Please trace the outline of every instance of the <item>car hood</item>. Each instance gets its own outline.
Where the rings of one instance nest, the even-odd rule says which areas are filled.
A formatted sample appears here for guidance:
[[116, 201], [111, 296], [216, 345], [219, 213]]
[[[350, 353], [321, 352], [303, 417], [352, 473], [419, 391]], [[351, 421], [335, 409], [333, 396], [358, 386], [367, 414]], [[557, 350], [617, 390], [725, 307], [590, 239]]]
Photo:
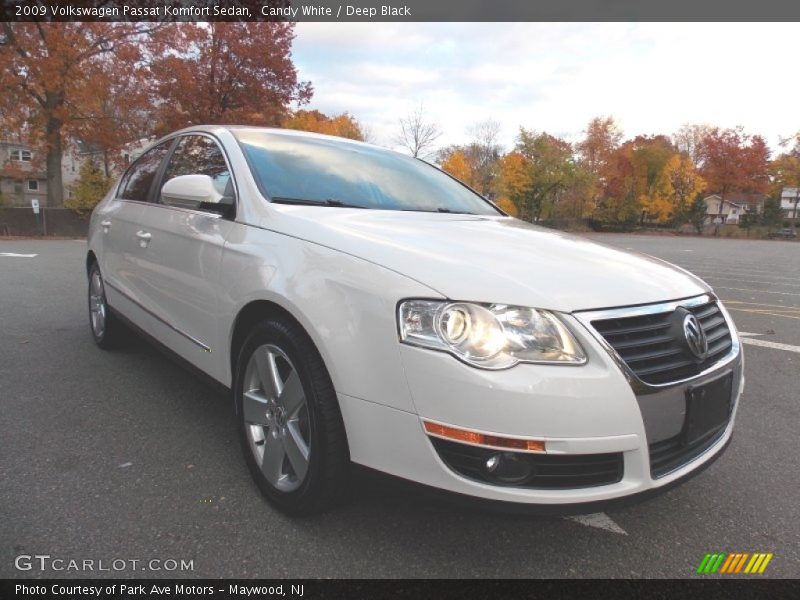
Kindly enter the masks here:
[[468, 215], [299, 206], [273, 206], [276, 213], [263, 226], [356, 256], [414, 279], [450, 299], [529, 306], [567, 312], [674, 300], [709, 292], [710, 288], [698, 278], [679, 268], [653, 257], [624, 251], [579, 237], [538, 227], [510, 217], [488, 217]]

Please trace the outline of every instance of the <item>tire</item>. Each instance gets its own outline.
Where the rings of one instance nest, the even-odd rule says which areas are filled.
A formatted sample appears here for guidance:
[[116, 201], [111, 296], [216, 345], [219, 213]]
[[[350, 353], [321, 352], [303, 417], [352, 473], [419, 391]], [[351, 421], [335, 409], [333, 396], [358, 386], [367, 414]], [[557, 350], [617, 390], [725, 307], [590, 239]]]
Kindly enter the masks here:
[[236, 362], [233, 390], [238, 422], [239, 435], [246, 462], [255, 482], [266, 499], [280, 511], [293, 516], [301, 516], [324, 512], [336, 504], [346, 483], [350, 468], [349, 452], [343, 421], [333, 385], [322, 359], [310, 338], [300, 326], [287, 318], [276, 318], [259, 323], [243, 343]]
[[89, 272], [88, 295], [89, 317], [90, 329], [95, 343], [101, 348], [107, 350], [123, 346], [129, 333], [122, 322], [116, 317], [110, 309], [106, 299], [103, 280], [96, 262], [91, 265]]

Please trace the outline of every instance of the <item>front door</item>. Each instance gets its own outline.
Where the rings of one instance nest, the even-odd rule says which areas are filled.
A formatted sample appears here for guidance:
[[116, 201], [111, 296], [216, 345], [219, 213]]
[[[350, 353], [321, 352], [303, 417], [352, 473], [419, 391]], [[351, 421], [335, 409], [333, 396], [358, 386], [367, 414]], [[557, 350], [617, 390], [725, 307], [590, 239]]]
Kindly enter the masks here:
[[234, 195], [230, 169], [221, 148], [211, 136], [198, 134], [181, 136], [167, 163], [152, 202], [144, 206], [139, 218], [140, 228], [148, 238], [137, 258], [139, 292], [146, 306], [158, 315], [160, 322], [155, 324], [159, 331], [158, 339], [187, 360], [213, 376], [218, 368], [213, 352], [218, 351], [217, 324], [220, 270], [224, 246], [232, 221], [191, 202], [162, 198], [160, 190], [164, 183], [177, 176], [201, 174], [210, 176], [221, 194]]

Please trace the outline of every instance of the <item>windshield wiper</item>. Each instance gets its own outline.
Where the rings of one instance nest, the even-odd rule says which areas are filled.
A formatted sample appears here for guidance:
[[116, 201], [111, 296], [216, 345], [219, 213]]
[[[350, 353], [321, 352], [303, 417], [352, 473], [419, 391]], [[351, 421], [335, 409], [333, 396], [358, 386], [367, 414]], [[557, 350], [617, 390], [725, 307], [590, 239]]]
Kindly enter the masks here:
[[440, 207], [436, 210], [440, 213], [459, 214], [472, 215], [476, 214], [471, 212], [465, 211], [459, 211], [453, 210], [446, 208]]
[[442, 207], [435, 209], [409, 208], [402, 209], [403, 211], [414, 212], [440, 213], [453, 214], [475, 215], [476, 213], [465, 211], [457, 211]]
[[279, 204], [318, 206], [340, 207], [366, 209], [371, 208], [366, 206], [347, 203], [336, 199], [327, 199], [323, 201], [306, 199], [286, 197], [272, 197], [271, 202]]

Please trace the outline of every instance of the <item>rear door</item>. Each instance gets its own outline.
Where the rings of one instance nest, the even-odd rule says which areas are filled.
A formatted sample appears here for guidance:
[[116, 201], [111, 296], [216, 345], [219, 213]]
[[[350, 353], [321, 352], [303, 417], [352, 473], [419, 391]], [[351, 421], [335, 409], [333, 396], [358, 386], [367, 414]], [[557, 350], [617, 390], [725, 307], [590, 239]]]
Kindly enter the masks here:
[[138, 324], [141, 320], [141, 298], [138, 291], [139, 284], [136, 280], [136, 262], [141, 250], [141, 241], [137, 234], [141, 230], [139, 223], [143, 207], [150, 199], [153, 188], [174, 140], [170, 140], [156, 146], [145, 153], [131, 165], [122, 178], [117, 190], [115, 199], [107, 204], [103, 212], [99, 216], [99, 230], [102, 237], [102, 252], [100, 258], [100, 266], [104, 280], [109, 304], [128, 318]]
[[146, 237], [144, 246], [136, 250], [137, 295], [155, 317], [150, 324], [151, 333], [173, 350], [192, 363], [213, 376], [214, 363], [211, 353], [215, 350], [219, 296], [219, 277], [223, 248], [232, 223], [230, 219], [189, 201], [169, 201], [161, 197], [160, 190], [164, 183], [177, 176], [202, 174], [210, 176], [221, 195], [235, 196], [235, 189], [229, 164], [221, 147], [213, 136], [202, 134], [188, 134], [179, 137], [162, 173], [152, 203], [144, 205], [138, 219], [139, 228]]

